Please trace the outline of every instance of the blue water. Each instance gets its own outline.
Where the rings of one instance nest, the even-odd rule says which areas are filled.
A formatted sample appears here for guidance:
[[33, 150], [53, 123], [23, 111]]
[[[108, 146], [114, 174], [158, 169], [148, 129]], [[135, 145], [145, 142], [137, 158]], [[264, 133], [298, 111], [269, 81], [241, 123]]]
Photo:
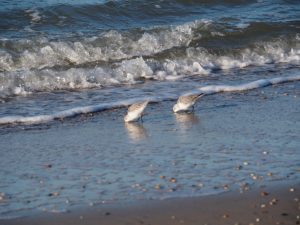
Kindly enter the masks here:
[[[222, 1], [138, 1], [98, 1], [94, 0], [82, 1], [33, 1], [16, 1], [2, 1], [0, 13], [2, 19], [0, 24], [1, 30], [7, 38], [14, 37], [24, 37], [24, 35], [33, 35], [25, 29], [29, 27], [36, 32], [40, 32], [50, 35], [64, 36], [63, 32], [67, 32], [71, 34], [85, 32], [84, 36], [89, 36], [99, 32], [112, 29], [117, 30], [121, 30], [151, 28], [154, 26], [184, 23], [198, 19], [210, 19], [218, 23], [224, 23], [230, 25], [241, 23], [262, 22], [283, 23], [298, 20], [299, 16], [299, 2], [295, 1], [284, 1], [280, 0], [272, 1], [232, 1], [228, 0]], [[40, 17], [37, 21], [32, 12], [37, 13]]]
[[[270, 67], [291, 68], [298, 68], [300, 55], [299, 45], [300, 7], [297, 1], [278, 1], [108, 1], [76, 1], [76, 5], [67, 1], [24, 1], [13, 1], [1, 2], [0, 9], [0, 82], [0, 101], [4, 103], [1, 107], [0, 116], [18, 115], [23, 111], [10, 110], [20, 96], [26, 96], [22, 104], [28, 100], [28, 107], [33, 108], [30, 102], [42, 93], [43, 98], [38, 101], [48, 101], [57, 91], [64, 92], [64, 98], [74, 98], [74, 94], [86, 98], [78, 92], [89, 90], [93, 93], [99, 91], [98, 95], [103, 96], [102, 89], [120, 87], [120, 93], [127, 84], [151, 84], [147, 86], [155, 92], [156, 81], [152, 86], [152, 81], [184, 80], [193, 82], [194, 77], [210, 76], [225, 81], [235, 79], [235, 73], [227, 79], [224, 74], [239, 68], [246, 70], [253, 66], [250, 70], [270, 71]], [[38, 114], [45, 108], [38, 105], [30, 114]], [[49, 108], [61, 108], [54, 101]], [[129, 90], [127, 98], [136, 95]], [[242, 78], [247, 80], [253, 75], [247, 75]], [[181, 87], [178, 87], [177, 94], [181, 93]], [[170, 88], [165, 88], [166, 93], [170, 92]], [[258, 76], [252, 79], [265, 78]]]
[[237, 1], [226, 0], [222, 1], [78, 1], [75, 3], [68, 1], [11, 1], [0, 2], [0, 83], [0, 100], [5, 103], [16, 96], [33, 95], [40, 92], [70, 91], [79, 91], [83, 89], [99, 88], [141, 83], [151, 80], [163, 81], [185, 77], [206, 75], [215, 76], [223, 75], [217, 71], [254, 66], [265, 67], [281, 65], [294, 67], [299, 65], [299, 25], [300, 5], [295, 1]]
[[[281, 86], [278, 91], [271, 87], [267, 88], [271, 102], [258, 104], [264, 97], [264, 89], [258, 89], [251, 94], [229, 95], [226, 105], [221, 97], [211, 97], [200, 114], [186, 118], [168, 117], [168, 111], [181, 93], [192, 92], [208, 85], [238, 85], [262, 79], [272, 79], [276, 77], [300, 76], [300, 0], [185, 0], [169, 1], [159, 0], [129, 1], [65, 0], [23, 1], [0, 1], [0, 120], [8, 123], [0, 126], [1, 166], [7, 169], [0, 171], [0, 197], [5, 199], [4, 204], [0, 201], [0, 217], [25, 215], [31, 210], [65, 208], [65, 199], [58, 198], [49, 203], [48, 193], [63, 185], [70, 191], [62, 196], [74, 200], [74, 205], [87, 204], [91, 201], [175, 197], [216, 193], [214, 186], [232, 182], [236, 186], [253, 179], [247, 177], [249, 173], [265, 174], [272, 169], [278, 174], [273, 179], [281, 179], [299, 166], [299, 142], [296, 137], [299, 132], [299, 82], [295, 81]], [[118, 103], [131, 102], [147, 98], [155, 99], [157, 103], [150, 106], [149, 125], [127, 127], [123, 125], [124, 108], [113, 110]], [[166, 190], [158, 193], [152, 189], [163, 173], [170, 177], [176, 175], [188, 185], [170, 194], [167, 190], [173, 185], [168, 183]], [[76, 113], [76, 118], [62, 118], [58, 121], [40, 119], [41, 124], [18, 124], [14, 118], [54, 118], [62, 112], [73, 112], [88, 106], [94, 110]], [[193, 141], [185, 150], [195, 156], [202, 168], [197, 168], [197, 173], [202, 171], [207, 187], [203, 189], [194, 186], [201, 182], [193, 172], [190, 164], [195, 158], [189, 157], [178, 147]], [[235, 168], [235, 163], [222, 161], [223, 156], [238, 155], [239, 164], [251, 160], [257, 162], [238, 175], [227, 168]], [[92, 180], [89, 192], [83, 192], [81, 183], [76, 182], [79, 176], [83, 180], [85, 171]], [[164, 171], [164, 162], [171, 162], [176, 156], [182, 164], [180, 168], [172, 167]], [[52, 159], [55, 165], [53, 171], [34, 171]], [[144, 182], [150, 191], [145, 194], [138, 186], [135, 191], [130, 187], [136, 182]], [[123, 149], [130, 149], [130, 155], [137, 154], [138, 166], [133, 166]], [[260, 153], [266, 150], [272, 153], [267, 160], [269, 164], [263, 164]], [[269, 121], [267, 113], [274, 103], [276, 112]], [[240, 108], [243, 113], [239, 117], [238, 123], [233, 116]], [[36, 184], [39, 188], [32, 190], [32, 183], [46, 180], [50, 182]], [[105, 105], [107, 112], [95, 113], [99, 107]], [[87, 148], [90, 152], [87, 156], [88, 163], [82, 162]], [[149, 164], [157, 167], [153, 178]], [[61, 178], [56, 176], [59, 168], [65, 172]], [[289, 155], [282, 156], [282, 150], [286, 145]], [[103, 190], [98, 190], [98, 181], [104, 183]], [[97, 180], [97, 174], [101, 175], [105, 181]], [[142, 139], [142, 144], [136, 145], [136, 139]], [[163, 116], [156, 110], [163, 107]], [[254, 156], [249, 153], [255, 145]], [[209, 157], [210, 163], [201, 163]], [[118, 176], [123, 169], [124, 178]], [[170, 141], [173, 136], [177, 137], [175, 142]], [[231, 180], [227, 180], [224, 174], [228, 174]], [[274, 133], [267, 132], [274, 127]], [[214, 158], [221, 164], [214, 164]], [[223, 130], [229, 131], [223, 136]], [[144, 166], [150, 169], [140, 170]], [[275, 121], [282, 121], [274, 126]], [[201, 146], [201, 154], [197, 151]]]

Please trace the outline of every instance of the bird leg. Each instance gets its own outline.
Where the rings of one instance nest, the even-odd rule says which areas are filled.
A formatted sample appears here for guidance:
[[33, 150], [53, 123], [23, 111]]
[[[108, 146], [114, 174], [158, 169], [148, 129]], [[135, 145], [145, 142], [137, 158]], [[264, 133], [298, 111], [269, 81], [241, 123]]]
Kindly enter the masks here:
[[192, 111], [190, 112], [194, 112], [195, 111], [194, 108], [194, 104], [192, 107]]

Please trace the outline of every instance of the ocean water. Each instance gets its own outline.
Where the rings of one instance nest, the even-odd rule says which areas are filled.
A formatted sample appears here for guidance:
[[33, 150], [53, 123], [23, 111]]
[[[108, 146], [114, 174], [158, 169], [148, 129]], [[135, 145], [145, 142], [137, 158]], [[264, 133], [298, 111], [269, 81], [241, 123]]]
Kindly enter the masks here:
[[117, 101], [145, 97], [173, 97], [198, 86], [221, 84], [238, 84], [256, 80], [290, 74], [289, 70], [293, 70], [293, 76], [298, 70], [300, 59], [300, 20], [299, 22], [300, 6], [297, 1], [261, 1], [226, 0], [221, 1], [90, 1], [54, 1], [22, 1], [2, 1], [0, 7], [0, 101], [0, 118], [13, 115], [24, 116], [51, 114], [77, 107], [102, 103], [113, 104]]
[[[171, 161], [168, 157], [185, 158], [178, 149], [170, 154], [175, 145], [182, 145], [180, 140], [171, 145], [172, 134], [166, 134], [166, 141], [153, 140], [143, 144], [157, 153], [159, 148], [166, 147], [161, 157], [154, 157], [140, 149], [137, 153], [138, 160], [137, 167], [129, 166], [130, 160], [121, 154], [122, 148], [135, 149], [135, 143], [118, 146], [109, 144], [106, 140], [115, 142], [118, 137], [118, 129], [105, 133], [108, 127], [118, 127], [117, 123], [104, 122], [104, 118], [121, 123], [125, 138], [129, 129], [129, 139], [147, 136], [146, 128], [137, 126], [123, 127], [122, 117], [128, 104], [150, 98], [155, 116], [155, 107], [162, 108], [173, 103], [178, 96], [185, 93], [203, 92], [210, 94], [229, 92], [239, 93], [235, 104], [254, 104], [265, 89], [274, 96], [287, 92], [296, 97], [287, 103], [280, 97], [276, 108], [279, 116], [280, 106], [286, 109], [293, 121], [299, 121], [299, 99], [300, 59], [300, 2], [296, 0], [189, 0], [167, 1], [163, 0], [139, 1], [62, 0], [24, 1], [0, 1], [0, 119], [1, 167], [6, 169], [1, 172], [0, 192], [6, 201], [0, 201], [0, 217], [15, 216], [32, 209], [51, 208], [47, 203], [52, 188], [60, 183], [69, 190], [65, 197], [54, 203], [60, 208], [70, 198], [76, 196], [74, 203], [116, 199], [154, 198], [184, 196], [205, 194], [219, 192], [213, 187], [229, 181], [213, 179], [220, 171], [233, 166], [225, 163], [222, 167], [204, 164], [204, 172], [212, 181], [205, 190], [196, 187], [160, 194], [149, 192], [145, 194], [140, 186], [134, 187], [139, 191], [131, 193], [127, 187], [143, 182], [149, 183], [148, 188], [155, 186], [156, 178], [152, 180], [142, 173], [134, 174], [138, 167], [148, 166]], [[276, 135], [291, 134], [286, 139], [278, 140], [277, 145], [270, 144], [267, 140], [263, 141], [254, 155], [259, 157], [264, 146], [269, 146], [275, 154], [273, 164], [263, 170], [277, 167], [275, 162], [279, 162], [281, 169], [288, 161], [292, 172], [299, 164], [299, 141], [294, 137], [299, 130], [299, 123], [294, 122], [292, 128], [283, 124], [276, 126]], [[57, 155], [62, 155], [61, 161], [50, 154], [53, 160], [65, 173], [64, 179], [43, 172], [37, 176], [31, 169], [48, 162], [47, 155], [54, 147]], [[74, 123], [77, 131], [81, 130], [82, 121], [90, 117], [104, 127], [88, 129], [91, 141], [69, 133], [69, 126]], [[80, 167], [81, 163], [71, 153], [81, 157], [86, 143], [90, 153], [95, 152], [95, 159], [104, 163], [106, 170], [101, 175], [105, 181], [101, 181], [96, 177], [101, 167], [88, 156], [88, 163]], [[89, 179], [95, 179], [88, 194], [83, 194], [79, 184], [73, 181], [78, 176], [84, 179], [84, 173], [88, 174]], [[185, 184], [197, 185], [196, 179], [189, 166], [183, 163], [180, 170]], [[265, 133], [273, 126], [265, 121], [262, 128], [258, 126], [248, 133], [255, 135], [263, 130], [266, 138], [275, 141], [279, 138]], [[221, 149], [222, 143], [227, 147], [225, 139], [214, 144], [201, 139], [204, 149]], [[52, 146], [57, 138], [53, 132], [64, 135], [62, 120], [66, 121], [69, 136]], [[288, 142], [288, 152], [296, 157], [279, 159], [281, 148]], [[40, 181], [48, 180], [51, 185], [39, 184], [38, 192], [30, 192], [32, 181]], [[102, 155], [94, 149], [96, 144], [102, 150], [109, 146], [112, 150]], [[191, 151], [191, 155], [204, 159], [212, 156]], [[35, 131], [40, 129], [47, 134], [36, 140]], [[123, 169], [129, 170], [123, 174], [127, 179], [112, 175]], [[197, 118], [176, 118], [176, 121], [191, 121], [196, 124]], [[14, 166], [14, 159], [20, 153], [26, 160], [18, 159], [18, 164]], [[234, 142], [234, 138], [228, 134], [234, 148], [243, 144]], [[164, 172], [169, 176], [176, 176], [175, 169]], [[212, 132], [217, 135], [217, 124], [212, 123]], [[242, 175], [232, 182], [238, 183], [245, 181]], [[63, 167], [64, 158], [74, 162]], [[247, 160], [246, 153], [240, 155], [239, 161]], [[109, 139], [96, 138], [98, 128], [101, 135]], [[209, 97], [218, 105], [219, 97]], [[221, 113], [215, 115], [216, 121], [221, 121]], [[224, 152], [215, 155], [221, 161]], [[70, 137], [76, 140], [77, 147], [71, 143]], [[251, 90], [256, 94], [240, 95]], [[96, 188], [102, 182], [103, 191]], [[289, 171], [277, 169], [279, 174]], [[225, 106], [224, 115], [230, 115]], [[190, 141], [198, 139], [192, 134]], [[25, 167], [24, 174], [18, 165]], [[172, 126], [171, 120], [164, 127]], [[121, 157], [124, 162], [117, 166]], [[158, 126], [153, 125], [152, 129], [157, 130]], [[159, 124], [156, 116], [154, 123]], [[253, 167], [252, 172], [259, 172]], [[210, 112], [208, 105], [205, 111]], [[176, 132], [172, 135], [183, 135]], [[208, 135], [208, 140], [214, 139]], [[233, 151], [227, 154], [237, 154]]]

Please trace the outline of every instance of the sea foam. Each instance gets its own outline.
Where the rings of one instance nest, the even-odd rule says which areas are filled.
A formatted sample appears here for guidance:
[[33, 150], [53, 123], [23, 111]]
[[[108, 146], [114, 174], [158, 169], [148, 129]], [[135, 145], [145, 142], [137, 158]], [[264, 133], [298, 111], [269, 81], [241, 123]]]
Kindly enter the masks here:
[[280, 77], [268, 79], [262, 79], [248, 83], [244, 84], [236, 85], [211, 85], [199, 88], [197, 89], [202, 93], [209, 94], [213, 94], [221, 92], [238, 92], [250, 90], [264, 87], [272, 85], [277, 84], [294, 81], [296, 81], [300, 80], [300, 75], [295, 75], [291, 76], [285, 77]]
[[[75, 40], [53, 40], [46, 36], [33, 39], [7, 40], [0, 40], [0, 45], [5, 46], [9, 48], [3, 48], [3, 52], [0, 56], [0, 71], [15, 71], [20, 70], [50, 68], [56, 66], [79, 65], [99, 61], [106, 61], [128, 59], [137, 56], [148, 56], [162, 52], [173, 47], [188, 46], [191, 41], [195, 38], [195, 30], [209, 25], [210, 22], [206, 20], [197, 20], [195, 21], [175, 26], [154, 28], [151, 30], [147, 30], [137, 33], [132, 32], [124, 33], [116, 30], [112, 30], [101, 33], [97, 36], [91, 37], [80, 37]], [[40, 20], [39, 13], [31, 10], [27, 12], [33, 17], [34, 23]]]
[[[300, 50], [293, 49], [287, 50], [278, 43], [268, 43], [254, 49], [245, 49], [234, 55], [218, 55], [212, 54], [201, 48], [187, 48], [185, 57], [173, 58], [167, 58], [163, 60], [157, 60], [153, 58], [136, 57], [131, 59], [126, 59], [108, 64], [101, 64], [94, 67], [73, 67], [64, 69], [46, 68], [38, 70], [28, 70], [30, 69], [0, 72], [0, 78], [1, 82], [0, 91], [0, 97], [4, 98], [13, 95], [22, 95], [42, 91], [67, 90], [74, 90], [98, 87], [106, 87], [116, 85], [122, 85], [138, 83], [148, 79], [161, 81], [168, 80], [176, 80], [181, 79], [187, 76], [205, 76], [210, 74], [217, 70], [228, 70], [236, 68], [244, 68], [248, 66], [263, 66], [267, 64], [279, 64], [300, 65]], [[3, 56], [1, 63], [3, 64], [3, 68], [10, 68], [11, 57], [6, 54], [2, 54]], [[68, 57], [71, 62], [80, 59], [80, 55], [70, 53], [72, 58]], [[47, 51], [51, 59], [51, 50], [45, 47], [45, 56]], [[30, 56], [26, 62], [30, 63], [30, 58], [39, 56]], [[15, 91], [22, 89], [22, 92]]]
[[[162, 81], [167, 80], [177, 80], [187, 76], [206, 76], [218, 70], [227, 70], [252, 66], [268, 66], [272, 64], [296, 65], [300, 66], [300, 55], [299, 34], [293, 35], [286, 38], [273, 38], [262, 41], [255, 41], [250, 44], [245, 44], [236, 48], [223, 48], [216, 50], [208, 46], [221, 40], [216, 36], [224, 35], [222, 41], [235, 39], [235, 33], [226, 31], [225, 27], [220, 26], [209, 20], [196, 20], [178, 25], [152, 27], [147, 29], [122, 31], [118, 30], [109, 30], [101, 32], [97, 35], [88, 37], [81, 35], [75, 37], [57, 38], [42, 35], [34, 38], [10, 39], [0, 39], [0, 92], [0, 98], [5, 98], [17, 95], [28, 95], [37, 92], [61, 90], [75, 90], [89, 88], [131, 84], [142, 82], [147, 79]], [[251, 31], [256, 24], [250, 24], [249, 26], [240, 30], [241, 39]], [[30, 10], [26, 13], [36, 13], [36, 10]]]

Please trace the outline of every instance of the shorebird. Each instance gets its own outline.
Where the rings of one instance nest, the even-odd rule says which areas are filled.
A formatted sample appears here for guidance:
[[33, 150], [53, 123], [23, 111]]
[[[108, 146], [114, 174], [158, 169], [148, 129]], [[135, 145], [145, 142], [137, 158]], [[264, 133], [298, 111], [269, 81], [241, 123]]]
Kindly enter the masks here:
[[124, 118], [125, 123], [126, 122], [130, 122], [135, 121], [139, 119], [143, 122], [142, 118], [144, 109], [145, 109], [149, 101], [145, 101], [143, 102], [135, 103], [131, 105], [128, 109], [128, 111]]
[[173, 112], [177, 113], [178, 112], [183, 111], [187, 111], [191, 109], [191, 107], [193, 112], [194, 110], [194, 105], [198, 99], [204, 95], [202, 92], [201, 94], [187, 95], [181, 96], [179, 97], [177, 102], [173, 107]]

